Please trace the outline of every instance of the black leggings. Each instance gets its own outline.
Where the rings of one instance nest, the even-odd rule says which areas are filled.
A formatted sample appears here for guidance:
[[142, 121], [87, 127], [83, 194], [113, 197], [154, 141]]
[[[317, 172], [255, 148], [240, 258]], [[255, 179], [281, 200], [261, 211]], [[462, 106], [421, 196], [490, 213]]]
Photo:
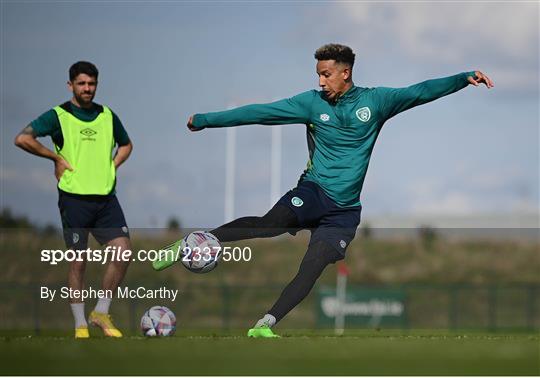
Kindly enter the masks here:
[[335, 249], [325, 242], [319, 241], [309, 247], [301, 263], [297, 274], [285, 288], [278, 299], [268, 313], [274, 316], [277, 322], [279, 321], [308, 295], [317, 280], [327, 266], [343, 258], [343, 256]]
[[215, 229], [210, 232], [218, 238], [222, 242], [229, 242], [233, 241], [257, 238], [272, 237], [280, 235], [289, 231], [294, 231], [298, 230], [298, 220], [295, 213], [289, 208], [283, 205], [275, 205], [269, 212], [262, 217], [257, 217], [253, 216], [240, 218], [230, 222]]
[[[306, 297], [327, 265], [334, 263], [344, 257], [326, 242], [318, 241], [309, 247], [301, 263], [297, 274], [285, 288], [278, 299], [268, 313], [272, 315], [279, 321]], [[294, 212], [285, 205], [275, 205], [264, 217], [246, 217], [240, 218], [210, 231], [222, 242], [227, 242], [247, 239], [278, 236], [289, 231], [297, 231], [299, 227], [298, 220]]]

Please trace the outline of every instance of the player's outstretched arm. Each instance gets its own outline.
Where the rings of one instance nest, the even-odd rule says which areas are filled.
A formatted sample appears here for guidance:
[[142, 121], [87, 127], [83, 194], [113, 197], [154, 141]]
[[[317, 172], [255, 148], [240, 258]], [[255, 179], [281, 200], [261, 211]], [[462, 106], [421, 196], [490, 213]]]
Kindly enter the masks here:
[[192, 131], [198, 131], [204, 128], [210, 128], [229, 127], [253, 124], [272, 125], [295, 124], [304, 124], [309, 122], [311, 113], [311, 107], [316, 91], [309, 91], [289, 98], [265, 104], [256, 104], [248, 105], [224, 111], [191, 115], [186, 126]]
[[447, 77], [429, 80], [403, 88], [389, 88], [381, 87], [376, 89], [381, 101], [380, 111], [385, 119], [389, 119], [399, 113], [419, 105], [425, 104], [458, 91], [466, 87], [471, 84], [477, 86], [483, 83], [488, 88], [494, 87], [492, 80], [480, 71], [471, 71]]

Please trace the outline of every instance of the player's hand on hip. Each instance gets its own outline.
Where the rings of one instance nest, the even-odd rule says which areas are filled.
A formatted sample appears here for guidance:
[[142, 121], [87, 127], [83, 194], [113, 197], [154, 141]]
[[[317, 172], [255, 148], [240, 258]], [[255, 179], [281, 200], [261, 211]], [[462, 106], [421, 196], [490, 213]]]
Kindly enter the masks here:
[[472, 85], [477, 86], [483, 83], [488, 88], [492, 88], [494, 85], [492, 80], [486, 75], [480, 71], [475, 71], [475, 77], [471, 76], [468, 77], [468, 80]]
[[187, 126], [189, 130], [194, 132], [199, 131], [200, 131], [204, 128], [198, 128], [193, 125], [193, 119], [194, 115], [190, 116], [188, 121]]
[[73, 171], [73, 169], [68, 162], [61, 157], [57, 157], [59, 158], [55, 160], [55, 176], [59, 182], [66, 169], [70, 171]]

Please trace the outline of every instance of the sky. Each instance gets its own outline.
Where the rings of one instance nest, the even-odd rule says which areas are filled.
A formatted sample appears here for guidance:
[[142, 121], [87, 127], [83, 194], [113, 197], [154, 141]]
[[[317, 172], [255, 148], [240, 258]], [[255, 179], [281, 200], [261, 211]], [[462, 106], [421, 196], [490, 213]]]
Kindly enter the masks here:
[[[243, 104], [270, 102], [318, 87], [313, 53], [321, 45], [332, 42], [350, 45], [357, 55], [352, 79], [360, 87], [403, 87], [425, 80], [478, 69], [491, 76], [496, 86], [492, 89], [469, 87], [450, 96], [400, 114], [385, 124], [375, 147], [361, 197], [364, 219], [407, 218], [420, 216], [469, 218], [496, 216], [503, 220], [525, 215], [539, 225], [539, 2], [226, 2], [201, 2], [1, 1], [1, 206], [40, 223], [60, 224], [53, 164], [17, 149], [12, 142], [17, 133], [40, 114], [72, 97], [66, 86], [68, 67], [77, 60], [90, 60], [101, 70], [96, 102], [106, 104], [120, 117], [134, 144], [133, 154], [118, 173], [117, 193], [130, 228], [163, 227], [170, 217], [177, 217], [185, 227], [205, 228], [220, 225], [224, 219], [226, 130], [213, 129], [191, 134], [184, 125], [192, 113], [222, 110]], [[282, 127], [280, 192], [294, 188], [308, 158], [304, 125], [270, 126], [251, 125], [236, 129], [235, 216], [262, 215], [272, 206], [270, 191], [271, 127]], [[40, 141], [52, 148], [49, 138]]]

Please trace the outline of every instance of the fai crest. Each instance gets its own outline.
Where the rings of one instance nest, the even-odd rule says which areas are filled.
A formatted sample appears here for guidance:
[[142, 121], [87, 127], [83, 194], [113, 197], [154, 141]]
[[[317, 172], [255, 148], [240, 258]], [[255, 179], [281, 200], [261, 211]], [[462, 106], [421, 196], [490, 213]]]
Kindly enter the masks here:
[[296, 207], [301, 207], [303, 204], [303, 200], [296, 196], [291, 199], [291, 203]]
[[371, 113], [369, 108], [368, 107], [364, 107], [362, 108], [361, 108], [356, 111], [356, 115], [359, 120], [363, 122], [368, 122], [371, 117]]

